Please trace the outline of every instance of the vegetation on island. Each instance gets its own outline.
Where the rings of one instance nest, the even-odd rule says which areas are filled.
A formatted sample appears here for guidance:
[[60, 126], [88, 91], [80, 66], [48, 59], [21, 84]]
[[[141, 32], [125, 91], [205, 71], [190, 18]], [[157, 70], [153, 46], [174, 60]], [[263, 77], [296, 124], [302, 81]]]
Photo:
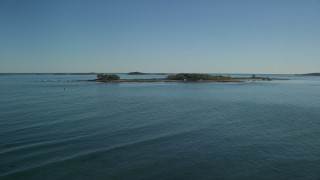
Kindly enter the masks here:
[[175, 75], [170, 75], [166, 78], [169, 80], [175, 80], [192, 81], [210, 80], [229, 80], [232, 78], [228, 76], [223, 76], [219, 75], [215, 76], [207, 74], [187, 73], [180, 73]]
[[119, 80], [120, 78], [119, 76], [114, 74], [110, 74], [100, 73], [101, 74], [97, 74], [97, 79], [101, 81], [112, 81]]

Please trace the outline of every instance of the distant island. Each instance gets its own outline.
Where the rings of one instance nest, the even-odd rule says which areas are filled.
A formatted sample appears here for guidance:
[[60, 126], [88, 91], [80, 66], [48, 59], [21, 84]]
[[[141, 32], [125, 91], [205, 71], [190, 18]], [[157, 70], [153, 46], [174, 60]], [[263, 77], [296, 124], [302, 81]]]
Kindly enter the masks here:
[[[53, 73], [53, 75], [95, 75], [98, 73], [91, 72], [89, 73]], [[45, 75], [41, 73], [37, 73], [39, 74], [35, 74], [38, 75]]]
[[147, 75], [149, 73], [137, 72], [139, 71], [135, 72], [129, 72], [128, 75]]
[[169, 75], [165, 78], [142, 79], [121, 79], [120, 76], [114, 74], [110, 74], [100, 73], [101, 74], [97, 74], [97, 79], [92, 80], [88, 80], [88, 81], [99, 82], [234, 82], [255, 81], [261, 81], [282, 80], [288, 80], [286, 79], [274, 78], [262, 77], [258, 77], [254, 75], [251, 77], [246, 78], [240, 77], [242, 78], [234, 77], [217, 75], [213, 75], [197, 73], [181, 73], [173, 75]]
[[309, 73], [305, 74], [300, 74], [298, 75], [307, 76], [320, 76], [320, 73]]
[[140, 72], [136, 71], [138, 72], [130, 72], [126, 74], [128, 75], [167, 75], [167, 73], [146, 73]]

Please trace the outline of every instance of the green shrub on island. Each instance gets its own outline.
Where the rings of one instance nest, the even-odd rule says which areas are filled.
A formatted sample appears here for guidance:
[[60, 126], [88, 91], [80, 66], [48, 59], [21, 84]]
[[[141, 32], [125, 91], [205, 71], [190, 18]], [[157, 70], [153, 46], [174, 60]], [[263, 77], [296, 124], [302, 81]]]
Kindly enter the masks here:
[[111, 81], [118, 80], [121, 78], [117, 75], [112, 74], [108, 75], [110, 74], [99, 73], [101, 74], [97, 74], [97, 79], [103, 81]]
[[167, 79], [172, 80], [176, 80], [191, 81], [208, 80], [226, 80], [230, 79], [230, 77], [222, 76], [221, 75], [215, 76], [207, 74], [188, 73], [178, 73], [180, 74], [173, 75], [169, 75], [167, 78]]

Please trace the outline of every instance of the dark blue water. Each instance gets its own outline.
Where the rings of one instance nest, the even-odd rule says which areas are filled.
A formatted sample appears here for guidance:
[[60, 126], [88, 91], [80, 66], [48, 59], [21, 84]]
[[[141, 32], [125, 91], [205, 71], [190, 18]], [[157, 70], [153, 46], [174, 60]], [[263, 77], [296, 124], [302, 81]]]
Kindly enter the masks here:
[[73, 80], [92, 79], [96, 76], [54, 75], [0, 75], [0, 179], [148, 179], [320, 179], [320, 77], [307, 77], [288, 75], [268, 75], [274, 77], [285, 77], [291, 80], [281, 81], [230, 83], [110, 83], [78, 82]]

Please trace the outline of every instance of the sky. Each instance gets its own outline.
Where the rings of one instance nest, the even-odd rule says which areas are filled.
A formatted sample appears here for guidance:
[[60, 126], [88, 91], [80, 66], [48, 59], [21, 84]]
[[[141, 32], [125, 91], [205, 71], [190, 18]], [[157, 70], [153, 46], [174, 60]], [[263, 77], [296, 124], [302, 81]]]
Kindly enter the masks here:
[[54, 0], [50, 1], [42, 0], [0, 0], [0, 73], [84, 72], [102, 72], [111, 73], [136, 71], [147, 72], [162, 72], [166, 73], [181, 72], [225, 73], [270, 73], [289, 74], [315, 72], [320, 72], [320, 0], [67, 0]]

